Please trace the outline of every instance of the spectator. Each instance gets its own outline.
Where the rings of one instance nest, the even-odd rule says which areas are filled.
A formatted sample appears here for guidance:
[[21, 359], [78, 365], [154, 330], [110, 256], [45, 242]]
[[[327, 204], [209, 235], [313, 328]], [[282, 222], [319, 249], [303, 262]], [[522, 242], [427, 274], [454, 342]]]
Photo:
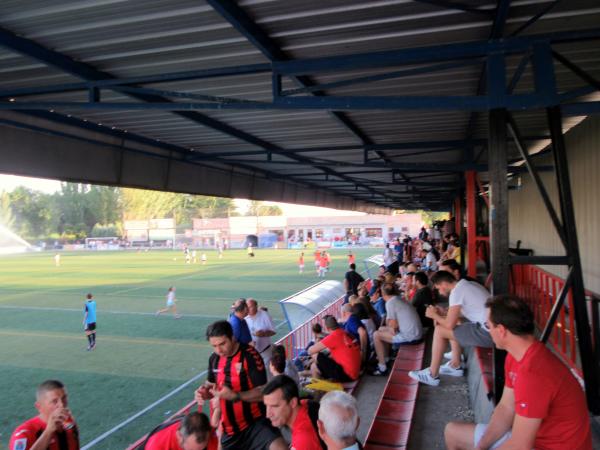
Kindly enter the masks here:
[[349, 270], [346, 272], [344, 282], [344, 288], [346, 292], [346, 297], [344, 302], [347, 303], [350, 295], [358, 295], [358, 287], [360, 283], [364, 282], [364, 278], [360, 274], [356, 272], [356, 264], [350, 264]]
[[[449, 297], [449, 310], [445, 312], [434, 306], [429, 306], [424, 313], [436, 323], [433, 339], [432, 349], [431, 366], [422, 370], [409, 372], [409, 376], [417, 381], [434, 386], [439, 385], [439, 374], [454, 376], [463, 376], [463, 370], [461, 360], [461, 346], [468, 346], [493, 347], [493, 342], [487, 328], [485, 303], [490, 294], [485, 288], [477, 283], [465, 280], [457, 281], [451, 273], [444, 271], [440, 271], [432, 276], [431, 281], [441, 294]], [[449, 362], [441, 366], [448, 340], [451, 346], [451, 358]], [[464, 316], [470, 322], [459, 324], [459, 319]]]
[[[324, 319], [325, 327], [329, 331], [329, 335], [308, 349], [308, 353], [316, 358], [312, 366], [312, 373], [313, 377], [318, 378], [322, 376], [327, 379], [343, 382], [353, 381], [357, 379], [360, 373], [361, 359], [360, 343], [340, 327], [336, 319], [332, 316], [326, 316]], [[325, 354], [324, 350], [329, 350], [329, 355]]]
[[383, 260], [387, 270], [390, 270], [390, 266], [394, 263], [395, 260], [392, 248], [390, 248], [390, 244], [388, 243], [387, 242], [383, 253]]
[[404, 253], [404, 246], [401, 242], [399, 238], [397, 238], [394, 245], [394, 253], [399, 266], [402, 265], [403, 261]]
[[316, 421], [312, 418], [318, 414], [319, 405], [315, 402], [304, 400], [300, 402], [297, 384], [291, 378], [284, 375], [280, 375], [273, 378], [263, 389], [264, 402], [266, 406], [266, 414], [273, 426], [280, 428], [286, 426], [291, 430], [291, 448], [299, 450], [322, 450], [326, 449], [319, 437]]
[[457, 280], [464, 279], [470, 281], [477, 282], [478, 281], [463, 274], [462, 268], [456, 260], [452, 259], [446, 259], [441, 262], [438, 267], [439, 270], [447, 271], [453, 274]]
[[205, 414], [198, 412], [192, 412], [184, 417], [167, 424], [163, 424], [152, 431], [146, 439], [145, 443], [142, 448], [145, 450], [218, 450], [218, 439], [209, 422], [208, 418]]
[[271, 336], [276, 335], [275, 327], [271, 318], [268, 312], [259, 309], [256, 300], [251, 298], [246, 301], [248, 308], [248, 314], [244, 319], [247, 324], [251, 334], [253, 343], [254, 346], [261, 355], [267, 368], [272, 354], [272, 347]]
[[427, 271], [432, 272], [436, 272], [438, 269], [438, 262], [436, 257], [434, 253], [434, 249], [430, 246], [429, 250], [422, 250], [421, 253], [423, 259], [422, 268]]
[[374, 334], [374, 344], [378, 362], [378, 367], [372, 374], [377, 376], [387, 374], [387, 368], [386, 364], [388, 357], [390, 344], [398, 344], [414, 342], [422, 339], [422, 326], [418, 315], [415, 309], [409, 304], [400, 299], [396, 294], [394, 286], [385, 284], [382, 290], [383, 297], [386, 304], [386, 326], [381, 327]]
[[424, 272], [417, 272], [414, 277], [416, 292], [412, 300], [412, 304], [419, 316], [423, 327], [433, 327], [433, 320], [425, 316], [426, 309], [429, 305], [434, 304], [433, 294], [432, 290], [428, 287], [429, 280], [427, 276]]
[[[374, 349], [373, 335], [377, 328], [374, 321], [370, 316], [366, 306], [360, 302], [352, 306], [352, 314], [360, 319], [361, 322], [367, 331], [369, 347], [369, 356]], [[367, 303], [372, 308], [369, 301]], [[377, 317], [377, 313], [373, 310], [373, 311]]]
[[506, 350], [508, 354], [505, 363], [505, 385], [502, 397], [494, 411], [489, 424], [472, 424], [452, 422], [447, 425], [445, 431], [446, 446], [449, 450], [466, 449], [486, 449], [505, 448], [563, 450], [592, 450], [591, 432], [585, 397], [581, 387], [570, 371], [556, 356], [534, 337], [535, 326], [532, 312], [522, 300], [512, 296], [496, 296], [485, 304], [489, 308], [487, 322], [494, 342], [498, 348]]
[[235, 339], [238, 343], [247, 345], [253, 342], [248, 324], [245, 320], [249, 310], [246, 299], [239, 299], [232, 305], [233, 311], [228, 320], [232, 327]]
[[8, 448], [14, 450], [79, 450], [79, 434], [77, 426], [68, 407], [68, 395], [64, 384], [57, 380], [46, 380], [38, 386], [36, 393], [36, 401], [34, 405], [39, 414], [18, 426], [11, 435]]
[[293, 379], [297, 385], [300, 383], [298, 371], [295, 365], [292, 361], [287, 359], [286, 354], [285, 347], [282, 345], [275, 345], [273, 349], [273, 355], [269, 367], [270, 371], [273, 376], [281, 375], [285, 375]]
[[342, 318], [344, 330], [360, 343], [360, 346], [363, 364], [366, 363], [369, 352], [369, 337], [366, 328], [358, 316], [353, 313], [353, 306], [349, 303], [342, 306]]
[[320, 403], [318, 426], [319, 434], [325, 443], [328, 450], [357, 450], [361, 448], [356, 435], [359, 422], [356, 399], [349, 394], [342, 391], [332, 391], [323, 396]]
[[[372, 319], [375, 329], [379, 328], [381, 324], [381, 318], [368, 297], [358, 297], [358, 303], [362, 304], [365, 308], [368, 318]], [[371, 344], [374, 341], [370, 340]]]
[[215, 352], [210, 356], [206, 386], [209, 388], [211, 394], [219, 398], [222, 413], [221, 422], [221, 446], [223, 450], [283, 450], [287, 447], [278, 430], [274, 429], [266, 418], [262, 396], [262, 389], [266, 381], [266, 370], [260, 354], [251, 346], [236, 341], [231, 324], [226, 321], [217, 321], [207, 328], [206, 335]]
[[328, 335], [327, 334], [323, 332], [321, 324], [317, 323], [314, 323], [311, 328], [313, 333], [315, 342], [318, 342]]

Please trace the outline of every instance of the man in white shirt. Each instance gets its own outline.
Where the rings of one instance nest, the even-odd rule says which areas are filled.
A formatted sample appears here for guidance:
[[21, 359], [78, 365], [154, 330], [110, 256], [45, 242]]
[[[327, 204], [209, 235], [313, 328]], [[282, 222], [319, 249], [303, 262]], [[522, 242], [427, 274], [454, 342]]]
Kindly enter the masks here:
[[266, 367], [268, 368], [272, 353], [272, 347], [271, 336], [276, 334], [275, 328], [271, 318], [268, 312], [259, 309], [256, 300], [250, 298], [246, 301], [248, 308], [248, 314], [244, 320], [246, 321], [251, 334], [255, 349], [260, 353], [264, 361]]
[[[463, 376], [463, 370], [461, 360], [461, 346], [476, 346], [492, 348], [494, 345], [486, 324], [486, 302], [490, 295], [484, 287], [477, 283], [463, 279], [458, 281], [452, 273], [444, 271], [439, 271], [430, 278], [433, 284], [442, 296], [449, 296], [449, 308], [446, 313], [436, 306], [429, 306], [424, 314], [435, 322], [435, 329], [433, 338], [431, 366], [422, 370], [408, 372], [411, 378], [428, 385], [437, 386], [440, 381], [438, 375]], [[451, 351], [451, 358], [448, 363], [441, 365], [446, 347], [450, 341]], [[463, 317], [469, 321], [458, 323]]]
[[395, 259], [393, 252], [393, 251], [390, 247], [389, 243], [387, 243], [383, 254], [384, 264], [387, 268], [394, 263]]

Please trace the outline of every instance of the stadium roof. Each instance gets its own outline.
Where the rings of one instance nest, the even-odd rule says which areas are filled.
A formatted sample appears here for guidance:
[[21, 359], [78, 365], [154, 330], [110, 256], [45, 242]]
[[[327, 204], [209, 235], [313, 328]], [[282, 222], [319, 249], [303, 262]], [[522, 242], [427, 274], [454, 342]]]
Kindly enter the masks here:
[[[461, 187], [465, 170], [478, 170], [485, 183], [487, 164], [487, 110], [506, 107], [521, 127], [523, 143], [537, 143], [548, 136], [544, 107], [562, 104], [564, 116], [580, 116], [598, 112], [600, 108], [590, 95], [598, 90], [600, 75], [600, 6], [597, 0], [454, 0], [244, 0], [237, 2], [229, 0], [4, 0], [0, 5], [0, 132], [22, 146], [31, 145], [31, 151], [18, 152], [19, 147], [4, 147], [0, 171], [85, 181], [207, 194], [303, 203], [383, 213], [392, 208], [448, 209]], [[119, 149], [120, 159], [112, 153], [106, 166], [94, 159], [99, 145]], [[521, 171], [517, 147], [509, 146], [513, 172]], [[80, 160], [65, 148], [76, 141]], [[30, 143], [23, 130], [36, 135]], [[172, 178], [189, 178], [185, 183]]]

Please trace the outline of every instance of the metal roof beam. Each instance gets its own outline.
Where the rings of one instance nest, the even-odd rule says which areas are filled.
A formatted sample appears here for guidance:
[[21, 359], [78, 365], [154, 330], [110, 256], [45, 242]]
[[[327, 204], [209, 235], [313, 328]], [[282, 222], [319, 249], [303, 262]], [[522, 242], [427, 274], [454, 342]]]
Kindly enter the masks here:
[[[0, 28], [0, 44], [8, 48], [57, 68], [87, 81], [93, 81], [117, 78], [110, 74], [98, 70], [88, 64], [76, 61], [65, 55], [46, 48], [35, 42], [18, 36], [7, 30]], [[253, 145], [256, 145], [274, 154], [283, 149], [275, 145], [220, 121], [194, 111], [176, 111], [175, 114]], [[162, 97], [148, 94], [126, 94], [149, 104], [168, 104], [168, 100]], [[300, 156], [288, 155], [301, 163], [315, 166], [319, 169], [329, 173], [336, 173], [328, 167], [317, 167], [310, 159]], [[118, 86], [113, 89], [118, 91]]]
[[127, 94], [142, 101], [138, 103], [126, 102], [89, 102], [41, 101], [0, 102], [0, 108], [17, 110], [30, 109], [131, 110], [153, 110], [173, 112], [219, 130], [228, 129], [224, 132], [245, 141], [262, 147], [264, 145], [283, 150], [282, 148], [262, 141], [248, 133], [238, 130], [217, 120], [208, 118], [196, 111], [223, 110], [257, 111], [286, 110], [352, 111], [356, 110], [371, 111], [425, 110], [430, 111], [468, 111], [483, 112], [495, 108], [504, 108], [511, 111], [521, 111], [527, 109], [535, 109], [558, 105], [562, 99], [558, 96], [545, 93], [513, 94], [509, 96], [505, 91], [495, 95], [465, 96], [398, 96], [392, 97], [370, 96], [281, 97], [272, 103], [266, 102], [174, 102], [162, 97], [149, 94]]
[[300, 75], [336, 71], [340, 72], [348, 70], [383, 67], [471, 58], [486, 56], [492, 53], [502, 52], [506, 54], [522, 53], [528, 50], [533, 42], [544, 41], [554, 44], [593, 40], [600, 40], [600, 28], [592, 28], [583, 30], [538, 34], [525, 37], [516, 37], [490, 41], [488, 40], [474, 41], [462, 43], [444, 44], [425, 47], [325, 57], [273, 62], [273, 68], [276, 73], [283, 75]]
[[[279, 61], [288, 60], [288, 57], [261, 27], [259, 27], [237, 3], [231, 0], [206, 0], [209, 4], [242, 34], [271, 61]], [[331, 116], [338, 121], [363, 143], [370, 144], [374, 142], [355, 123], [344, 114], [338, 111], [330, 111]], [[312, 86], [314, 84], [308, 77], [291, 77], [295, 82], [304, 88]], [[313, 95], [320, 96], [325, 93], [316, 90]]]
[[412, 0], [418, 3], [423, 3], [448, 9], [453, 9], [469, 13], [480, 15], [484, 15], [488, 17], [493, 16], [493, 11], [486, 9], [480, 9], [467, 4], [465, 4], [458, 2], [443, 0]]
[[37, 86], [22, 88], [6, 89], [0, 90], [0, 97], [16, 97], [20, 96], [81, 91], [88, 90], [92, 88], [106, 88], [114, 86], [123, 86], [127, 85], [185, 81], [198, 79], [202, 79], [266, 73], [271, 73], [271, 64], [255, 64], [238, 66], [168, 73], [144, 76], [122, 78], [116, 79], [107, 79], [85, 82], [69, 83], [53, 85]]

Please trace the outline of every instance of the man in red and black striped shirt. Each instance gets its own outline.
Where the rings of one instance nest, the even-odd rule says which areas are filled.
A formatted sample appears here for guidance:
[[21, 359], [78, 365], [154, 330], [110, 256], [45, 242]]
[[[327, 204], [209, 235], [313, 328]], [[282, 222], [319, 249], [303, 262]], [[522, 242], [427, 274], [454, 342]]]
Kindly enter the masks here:
[[266, 381], [266, 370], [261, 356], [252, 346], [238, 343], [233, 336], [232, 326], [226, 321], [217, 321], [207, 328], [207, 338], [214, 350], [209, 360], [208, 375], [207, 380], [211, 393], [219, 398], [222, 413], [221, 422], [222, 435], [221, 442], [223, 450], [285, 450], [287, 447], [278, 430], [272, 426], [265, 416], [265, 408], [262, 402], [262, 388]]

